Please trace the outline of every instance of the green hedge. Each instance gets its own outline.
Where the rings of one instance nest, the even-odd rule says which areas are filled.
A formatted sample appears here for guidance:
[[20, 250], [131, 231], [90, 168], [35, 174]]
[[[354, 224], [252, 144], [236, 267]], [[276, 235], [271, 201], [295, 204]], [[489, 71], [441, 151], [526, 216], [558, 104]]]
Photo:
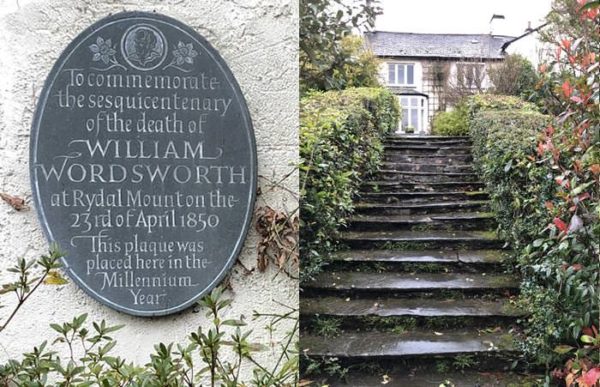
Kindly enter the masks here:
[[312, 278], [326, 261], [326, 255], [335, 248], [335, 239], [339, 228], [345, 225], [345, 219], [353, 210], [353, 199], [357, 192], [364, 177], [377, 169], [381, 158], [382, 150], [381, 138], [396, 128], [400, 113], [396, 97], [386, 89], [378, 88], [357, 88], [312, 94], [302, 99], [300, 105], [300, 142], [301, 232], [301, 241], [302, 281]]
[[[598, 189], [588, 197], [580, 196], [588, 215], [581, 214], [578, 226], [572, 223], [576, 213], [564, 202], [593, 188], [593, 174], [585, 168], [599, 161], [585, 159], [579, 154], [564, 150], [555, 154], [538, 151], [538, 142], [542, 133], [551, 123], [568, 134], [571, 128], [561, 128], [548, 116], [532, 111], [526, 103], [526, 110], [507, 110], [491, 111], [480, 107], [470, 120], [470, 125], [475, 163], [490, 194], [492, 207], [497, 216], [500, 233], [510, 244], [517, 258], [517, 266], [522, 275], [520, 303], [528, 313], [523, 329], [523, 338], [518, 343], [532, 361], [544, 365], [559, 364], [565, 360], [565, 352], [572, 351], [579, 346], [578, 341], [583, 330], [592, 325], [598, 326], [598, 236], [600, 229], [598, 222], [598, 209]], [[578, 177], [571, 175], [567, 185], [561, 181], [564, 171], [552, 167], [552, 157], [577, 161], [582, 171]], [[559, 228], [569, 226], [568, 232]]]
[[470, 122], [475, 116], [480, 111], [518, 110], [526, 112], [533, 112], [537, 111], [537, 107], [533, 104], [522, 100], [518, 97], [512, 96], [489, 94], [478, 94], [466, 97], [459, 102], [452, 111], [444, 112], [439, 112], [434, 116], [432, 124], [432, 135], [453, 136], [469, 135], [470, 131]]
[[467, 98], [466, 101], [469, 119], [472, 119], [479, 111], [486, 110], [518, 110], [526, 112], [533, 112], [538, 110], [537, 106], [532, 103], [523, 100], [516, 96], [512, 96], [489, 94], [477, 94]]
[[439, 112], [434, 116], [432, 126], [432, 134], [444, 136], [461, 136], [469, 134], [469, 125], [468, 121], [467, 108], [466, 104], [462, 103], [456, 106], [452, 111], [446, 112]]
[[510, 110], [484, 110], [475, 114], [470, 121], [470, 130], [473, 143], [473, 153], [476, 167], [486, 185], [491, 197], [493, 209], [498, 219], [502, 236], [511, 242], [514, 248], [519, 248], [529, 238], [523, 238], [526, 234], [537, 231], [539, 224], [545, 222], [533, 215], [541, 210], [551, 184], [547, 179], [547, 172], [527, 156], [535, 153], [537, 132], [549, 123], [550, 117], [532, 111]]

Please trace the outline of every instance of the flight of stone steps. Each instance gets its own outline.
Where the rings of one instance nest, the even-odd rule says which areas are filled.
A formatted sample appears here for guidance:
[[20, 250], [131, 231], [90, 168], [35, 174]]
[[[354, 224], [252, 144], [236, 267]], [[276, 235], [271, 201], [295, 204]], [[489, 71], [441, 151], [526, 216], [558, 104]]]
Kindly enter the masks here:
[[382, 383], [391, 386], [438, 386], [448, 379], [458, 386], [506, 385], [513, 376], [507, 372], [518, 356], [513, 343], [515, 322], [522, 314], [513, 304], [520, 285], [516, 274], [507, 274], [503, 262], [506, 256], [503, 242], [496, 237], [494, 215], [490, 213], [487, 194], [472, 167], [471, 142], [468, 137], [390, 136], [385, 143], [385, 159], [378, 174], [365, 183], [342, 241], [348, 249], [335, 254], [333, 261], [314, 281], [304, 286], [301, 298], [301, 314], [302, 320], [301, 349], [312, 361], [338, 362], [340, 369], [350, 370], [343, 381], [323, 374], [322, 381], [331, 386], [376, 386]]

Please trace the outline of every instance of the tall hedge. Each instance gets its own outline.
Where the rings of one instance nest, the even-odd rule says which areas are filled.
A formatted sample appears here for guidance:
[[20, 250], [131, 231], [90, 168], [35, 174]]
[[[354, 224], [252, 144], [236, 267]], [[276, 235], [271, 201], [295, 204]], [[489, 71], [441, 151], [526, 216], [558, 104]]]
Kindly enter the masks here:
[[490, 94], [477, 94], [467, 98], [466, 103], [468, 107], [468, 114], [471, 119], [480, 111], [490, 110], [494, 111], [517, 110], [525, 112], [533, 112], [539, 110], [535, 104], [525, 101], [518, 97], [513, 96]]
[[473, 151], [476, 167], [486, 185], [491, 197], [491, 204], [499, 222], [501, 235], [512, 243], [513, 248], [519, 248], [531, 238], [530, 233], [535, 234], [541, 225], [546, 225], [546, 216], [542, 219], [537, 215], [544, 209], [543, 204], [548, 198], [552, 182], [547, 180], [547, 171], [528, 156], [534, 153], [537, 144], [536, 139], [538, 131], [550, 122], [550, 117], [532, 111], [514, 110], [488, 110], [480, 108], [470, 120], [470, 130], [473, 143]]
[[357, 88], [312, 94], [300, 100], [300, 155], [301, 159], [300, 174], [301, 200], [301, 247], [302, 281], [313, 277], [327, 260], [327, 254], [335, 249], [335, 240], [340, 228], [345, 225], [345, 219], [353, 210], [353, 198], [357, 193], [364, 178], [378, 168], [382, 153], [382, 138], [396, 128], [400, 113], [397, 98], [386, 89], [378, 88]]
[[[598, 156], [582, 157], [581, 150], [562, 148], [563, 143], [550, 144], [544, 140], [547, 133], [558, 131], [568, 133], [570, 127], [563, 127], [554, 119], [531, 110], [528, 105], [516, 103], [525, 109], [487, 110], [481, 107], [471, 116], [470, 125], [476, 166], [491, 195], [492, 206], [498, 218], [500, 231], [514, 250], [519, 270], [522, 275], [521, 304], [528, 313], [523, 329], [523, 337], [519, 344], [531, 361], [548, 366], [559, 364], [571, 353], [582, 348], [580, 337], [592, 331], [590, 327], [599, 325], [599, 273], [598, 250], [599, 230], [598, 180], [594, 175]], [[570, 163], [580, 171], [578, 175], [552, 166], [556, 158]], [[488, 100], [491, 106], [496, 102]]]
[[445, 112], [438, 112], [434, 117], [432, 125], [432, 135], [453, 136], [468, 135], [470, 130], [470, 122], [479, 111], [494, 111], [517, 110], [528, 112], [532, 112], [537, 111], [537, 107], [532, 103], [524, 101], [518, 97], [514, 96], [490, 94], [477, 94], [463, 98], [451, 111]]

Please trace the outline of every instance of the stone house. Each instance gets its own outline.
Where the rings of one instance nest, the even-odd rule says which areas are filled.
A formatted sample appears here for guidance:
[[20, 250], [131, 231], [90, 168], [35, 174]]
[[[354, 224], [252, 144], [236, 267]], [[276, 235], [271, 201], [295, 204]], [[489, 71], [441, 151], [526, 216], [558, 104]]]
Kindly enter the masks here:
[[486, 34], [434, 34], [373, 31], [365, 34], [366, 44], [381, 61], [380, 75], [382, 83], [391, 89], [398, 96], [403, 112], [402, 118], [397, 131], [401, 133], [411, 132], [422, 134], [430, 133], [432, 119], [436, 112], [450, 109], [455, 102], [463, 96], [487, 90], [491, 86], [486, 69], [503, 60], [506, 54], [505, 49], [516, 39], [509, 36]]

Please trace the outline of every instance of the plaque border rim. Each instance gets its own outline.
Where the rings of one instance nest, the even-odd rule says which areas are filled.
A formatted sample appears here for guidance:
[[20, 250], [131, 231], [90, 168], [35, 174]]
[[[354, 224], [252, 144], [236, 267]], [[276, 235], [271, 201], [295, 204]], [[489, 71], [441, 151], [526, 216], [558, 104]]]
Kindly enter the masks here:
[[85, 293], [101, 304], [110, 308], [133, 316], [144, 317], [155, 317], [171, 315], [188, 309], [222, 282], [239, 257], [248, 237], [256, 204], [258, 181], [258, 168], [256, 138], [252, 119], [245, 96], [231, 69], [219, 52], [205, 37], [184, 22], [158, 12], [134, 11], [124, 11], [99, 19], [77, 34], [67, 45], [55, 61], [47, 75], [37, 101], [31, 124], [30, 135], [29, 170], [33, 201], [37, 217], [48, 243], [54, 242], [41, 202], [35, 165], [39, 136], [40, 122], [47, 104], [49, 93], [61, 69], [72, 54], [91, 35], [101, 29], [124, 19], [137, 19], [141, 22], [146, 20], [172, 25], [201, 45], [218, 65], [226, 79], [231, 85], [240, 106], [242, 121], [246, 123], [245, 131], [249, 142], [251, 163], [249, 198], [242, 227], [234, 249], [220, 272], [214, 277], [212, 281], [193, 297], [178, 305], [158, 310], [138, 310], [123, 306], [105, 298], [89, 287], [70, 267], [64, 256], [61, 260], [63, 269]]

